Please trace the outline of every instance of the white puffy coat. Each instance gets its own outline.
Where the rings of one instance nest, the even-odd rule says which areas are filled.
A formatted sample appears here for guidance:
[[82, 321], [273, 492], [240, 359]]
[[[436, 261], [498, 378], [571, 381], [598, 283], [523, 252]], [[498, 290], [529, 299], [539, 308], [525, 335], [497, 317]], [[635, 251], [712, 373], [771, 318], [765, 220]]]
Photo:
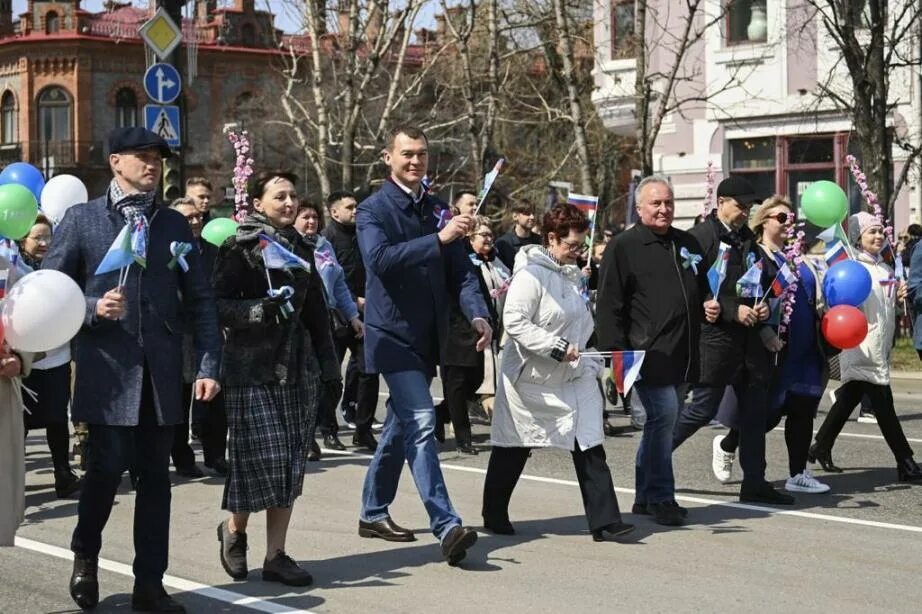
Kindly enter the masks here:
[[492, 444], [503, 447], [556, 447], [572, 452], [575, 440], [583, 451], [600, 444], [604, 438], [602, 426], [603, 401], [597, 380], [603, 368], [603, 360], [583, 357], [572, 363], [556, 361], [550, 355], [561, 337], [584, 351], [593, 331], [593, 320], [588, 305], [580, 295], [577, 283], [581, 274], [577, 266], [557, 264], [539, 245], [524, 246], [517, 254], [512, 281], [506, 297], [503, 318], [507, 338], [502, 357], [499, 382], [492, 422]]
[[855, 348], [843, 351], [840, 356], [841, 378], [843, 382], [855, 380], [880, 385], [888, 385], [890, 381], [890, 356], [894, 338], [896, 314], [895, 308], [897, 287], [884, 285], [879, 282], [894, 278], [891, 266], [861, 251], [856, 258], [870, 273], [872, 281], [872, 290], [870, 296], [860, 307], [868, 322], [868, 333], [863, 342]]

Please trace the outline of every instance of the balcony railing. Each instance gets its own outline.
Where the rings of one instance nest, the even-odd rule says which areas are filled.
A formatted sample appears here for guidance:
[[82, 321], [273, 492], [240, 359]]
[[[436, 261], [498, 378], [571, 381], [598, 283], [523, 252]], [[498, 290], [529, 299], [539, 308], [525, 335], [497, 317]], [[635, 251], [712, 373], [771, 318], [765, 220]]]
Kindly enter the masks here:
[[[26, 161], [40, 169], [47, 175], [51, 175], [61, 172], [65, 169], [73, 169], [79, 167], [92, 167], [105, 166], [106, 160], [102, 141], [31, 141], [27, 143], [12, 144], [16, 149], [2, 149], [11, 146], [0, 146], [0, 162], [7, 163], [14, 161]], [[17, 160], [8, 160], [8, 154], [17, 154]]]

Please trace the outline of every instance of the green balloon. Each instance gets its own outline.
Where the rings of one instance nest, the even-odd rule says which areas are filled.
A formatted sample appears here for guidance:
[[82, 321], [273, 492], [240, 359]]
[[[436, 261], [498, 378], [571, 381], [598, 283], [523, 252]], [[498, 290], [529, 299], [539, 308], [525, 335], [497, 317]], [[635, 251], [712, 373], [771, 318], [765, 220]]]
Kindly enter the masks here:
[[34, 223], [38, 213], [37, 201], [34, 195], [27, 187], [17, 184], [0, 185], [0, 235], [9, 239], [18, 240], [28, 235]]
[[826, 228], [841, 223], [848, 213], [848, 202], [846, 194], [836, 183], [826, 180], [821, 180], [810, 184], [801, 197], [801, 205], [803, 213], [809, 221], [819, 227]]
[[234, 221], [228, 218], [215, 218], [208, 222], [204, 227], [202, 231], [202, 236], [205, 240], [214, 245], [220, 247], [226, 239], [234, 235], [236, 231], [238, 224]]

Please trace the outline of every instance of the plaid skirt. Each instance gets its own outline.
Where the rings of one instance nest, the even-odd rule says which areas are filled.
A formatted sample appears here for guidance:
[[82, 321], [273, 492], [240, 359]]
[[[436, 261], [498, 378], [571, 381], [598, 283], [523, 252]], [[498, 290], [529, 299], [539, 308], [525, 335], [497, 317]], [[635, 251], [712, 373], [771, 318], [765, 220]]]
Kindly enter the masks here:
[[262, 511], [272, 507], [290, 507], [301, 493], [306, 459], [316, 426], [320, 385], [316, 374], [310, 373], [301, 384], [230, 387], [225, 389], [225, 406], [229, 433], [228, 448], [229, 471], [223, 495], [222, 508], [233, 513], [249, 513]]

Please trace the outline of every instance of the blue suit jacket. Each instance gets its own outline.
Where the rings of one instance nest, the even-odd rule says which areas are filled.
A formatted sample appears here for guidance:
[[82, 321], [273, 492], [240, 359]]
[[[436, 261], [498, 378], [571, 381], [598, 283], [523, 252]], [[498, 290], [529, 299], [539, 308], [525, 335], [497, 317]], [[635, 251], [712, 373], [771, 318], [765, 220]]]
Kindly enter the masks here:
[[476, 271], [466, 254], [461, 240], [442, 246], [436, 236], [438, 219], [433, 208], [447, 206], [428, 194], [416, 206], [409, 195], [391, 181], [386, 181], [380, 190], [360, 204], [357, 214], [357, 231], [359, 247], [366, 267], [365, 355], [368, 372], [384, 373], [407, 370], [421, 370], [433, 375], [439, 360], [440, 347], [447, 339], [450, 302], [456, 299], [468, 320], [479, 317], [489, 321], [489, 312], [481, 295]]
[[97, 300], [118, 284], [119, 271], [96, 276], [94, 272], [125, 223], [123, 217], [108, 206], [106, 196], [69, 208], [56, 231], [42, 268], [59, 270], [74, 279], [86, 295], [85, 323], [73, 341], [73, 355], [76, 365], [75, 387], [72, 411], [74, 420], [97, 424], [129, 426], [138, 424], [145, 361], [153, 383], [158, 422], [162, 425], [182, 423], [182, 345], [185, 315], [194, 323], [197, 377], [218, 379], [222, 344], [212, 290], [202, 271], [199, 252], [193, 249], [186, 257], [190, 270], [185, 274], [178, 265], [172, 270], [166, 266], [172, 257], [169, 248], [171, 241], [193, 242], [189, 225], [181, 214], [161, 205], [151, 217], [146, 270], [132, 263], [124, 291], [127, 297], [126, 314], [118, 321], [96, 320], [95, 309]]
[[910, 293], [910, 302], [912, 310], [913, 324], [913, 345], [916, 350], [922, 350], [922, 249], [919, 248], [922, 243], [917, 243], [913, 248], [911, 253], [908, 285]]

